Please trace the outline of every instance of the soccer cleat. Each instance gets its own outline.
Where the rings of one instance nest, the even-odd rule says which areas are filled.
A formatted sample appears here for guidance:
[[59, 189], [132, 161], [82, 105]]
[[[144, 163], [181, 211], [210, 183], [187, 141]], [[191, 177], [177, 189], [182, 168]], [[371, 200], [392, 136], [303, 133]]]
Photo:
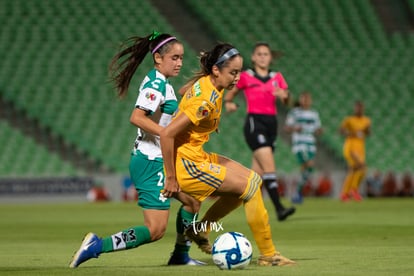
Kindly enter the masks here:
[[182, 265], [199, 266], [206, 265], [206, 263], [189, 257], [188, 254], [178, 255], [172, 254], [168, 262], [168, 265]]
[[362, 201], [363, 199], [361, 195], [356, 191], [351, 191], [351, 195], [353, 199], [353, 200], [358, 201]]
[[350, 199], [348, 195], [349, 194], [341, 194], [340, 197], [340, 201], [344, 202], [348, 202]]
[[287, 258], [279, 254], [281, 253], [277, 253], [272, 256], [266, 256], [260, 255], [258, 259], [257, 264], [260, 266], [287, 266], [296, 264], [297, 263]]
[[101, 252], [102, 246], [102, 241], [98, 236], [93, 233], [88, 233], [84, 238], [79, 249], [76, 252], [72, 258], [72, 260], [69, 265], [69, 267], [74, 268], [78, 267], [80, 264], [92, 258], [98, 258]]
[[279, 221], [284, 221], [286, 218], [295, 213], [296, 209], [293, 207], [289, 207], [291, 208], [285, 208], [282, 210], [277, 212], [277, 216]]
[[194, 226], [189, 228], [185, 231], [185, 235], [192, 241], [197, 244], [200, 249], [204, 252], [210, 255], [212, 251], [212, 247], [209, 241], [208, 237], [208, 233], [200, 231], [201, 232], [197, 232], [193, 231], [200, 228], [196, 226], [200, 224], [200, 222], [197, 222]]

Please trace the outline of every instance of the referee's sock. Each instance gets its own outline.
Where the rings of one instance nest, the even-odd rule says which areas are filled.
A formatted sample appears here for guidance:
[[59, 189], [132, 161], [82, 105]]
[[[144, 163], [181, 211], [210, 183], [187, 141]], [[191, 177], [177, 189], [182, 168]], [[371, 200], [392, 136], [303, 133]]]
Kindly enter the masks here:
[[266, 173], [262, 175], [263, 183], [268, 193], [269, 197], [270, 197], [277, 212], [278, 213], [282, 212], [285, 208], [280, 201], [280, 199], [278, 189], [278, 185], [276, 175], [275, 173]]
[[292, 215], [295, 211], [294, 207], [285, 208], [280, 201], [280, 197], [279, 196], [277, 178], [275, 173], [266, 173], [262, 175], [263, 182], [266, 189], [275, 207], [277, 215], [277, 217], [279, 221], [283, 221], [288, 217]]

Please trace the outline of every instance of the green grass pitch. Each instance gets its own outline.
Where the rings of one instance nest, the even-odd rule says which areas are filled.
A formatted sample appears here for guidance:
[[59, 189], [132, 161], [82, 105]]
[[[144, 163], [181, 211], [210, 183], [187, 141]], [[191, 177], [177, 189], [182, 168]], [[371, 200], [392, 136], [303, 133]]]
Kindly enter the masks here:
[[[175, 200], [172, 204], [172, 211], [167, 232], [162, 240], [135, 249], [102, 255], [83, 264], [78, 269], [69, 269], [68, 264], [73, 253], [79, 246], [84, 234], [90, 230], [103, 237], [133, 225], [140, 225], [143, 221], [141, 211], [134, 203], [86, 203], [0, 204], [0, 275], [177, 275], [354, 275], [413, 275], [414, 269], [414, 199], [368, 199], [358, 203], [342, 203], [332, 199], [307, 199], [303, 205], [298, 206], [296, 214], [283, 223], [277, 222], [271, 203], [266, 200], [275, 243], [278, 249], [284, 255], [297, 261], [297, 265], [290, 267], [260, 267], [255, 264], [258, 255], [258, 251], [245, 220], [243, 208], [240, 208], [221, 221], [224, 231], [238, 231], [243, 233], [251, 240], [254, 247], [254, 256], [251, 265], [243, 271], [220, 271], [212, 262], [209, 256], [200, 252], [195, 245], [190, 252], [192, 257], [208, 262], [209, 266], [199, 267], [178, 266], [172, 267], [166, 265], [175, 240], [175, 214], [179, 205]], [[207, 201], [202, 208], [201, 216], [211, 202]], [[211, 239], [221, 233], [212, 232]]]

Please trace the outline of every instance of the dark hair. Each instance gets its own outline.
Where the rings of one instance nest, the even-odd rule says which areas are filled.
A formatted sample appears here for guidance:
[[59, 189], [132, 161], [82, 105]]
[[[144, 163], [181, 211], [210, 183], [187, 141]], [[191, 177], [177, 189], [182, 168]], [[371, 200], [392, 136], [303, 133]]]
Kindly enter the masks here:
[[264, 42], [257, 42], [254, 46], [252, 50], [252, 54], [254, 53], [257, 48], [263, 46], [268, 48], [272, 56], [272, 59], [276, 59], [280, 58], [283, 54], [283, 52], [276, 50], [272, 50], [269, 44], [270, 43]]
[[311, 93], [309, 91], [305, 90], [301, 92], [300, 95], [301, 96], [311, 96]]
[[112, 59], [109, 66], [109, 72], [112, 80], [115, 84], [115, 88], [117, 89], [117, 93], [119, 97], [123, 97], [127, 93], [130, 82], [135, 72], [144, 59], [148, 52], [151, 52], [154, 58], [155, 53], [159, 53], [161, 55], [169, 51], [171, 45], [178, 42], [177, 39], [169, 34], [160, 34], [155, 32], [145, 37], [129, 37], [121, 46], [121, 50]]
[[271, 52], [271, 50], [270, 45], [266, 42], [257, 42], [254, 46], [252, 52], [253, 53], [258, 47], [263, 46], [267, 47]]
[[240, 53], [235, 54], [225, 59], [221, 62], [218, 62], [220, 58], [230, 50], [235, 48], [231, 44], [225, 43], [220, 43], [215, 46], [212, 50], [200, 53], [200, 71], [196, 72], [192, 78], [187, 82], [186, 86], [191, 83], [192, 84], [196, 82], [200, 78], [204, 76], [211, 75], [213, 67], [215, 65], [220, 69], [226, 66], [230, 60], [237, 56], [240, 56]]

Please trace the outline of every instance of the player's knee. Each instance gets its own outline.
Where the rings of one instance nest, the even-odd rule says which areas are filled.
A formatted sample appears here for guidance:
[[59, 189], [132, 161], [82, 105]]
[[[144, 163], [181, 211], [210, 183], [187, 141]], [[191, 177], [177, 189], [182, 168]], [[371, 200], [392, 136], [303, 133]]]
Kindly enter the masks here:
[[200, 209], [201, 205], [201, 202], [191, 197], [191, 201], [190, 199], [184, 206], [184, 209], [189, 212], [194, 213], [198, 213]]
[[164, 235], [166, 231], [166, 225], [162, 224], [153, 224], [151, 225], [146, 225], [148, 228], [150, 233], [151, 241], [155, 241], [161, 239]]
[[262, 179], [256, 172], [252, 171], [251, 170], [250, 176], [249, 176], [245, 190], [241, 196], [239, 198], [245, 201], [249, 201], [255, 194], [258, 190], [260, 193], [260, 188], [262, 183]]
[[191, 196], [182, 192], [181, 192], [176, 195], [176, 199], [178, 199], [183, 205], [185, 210], [191, 213], [198, 213], [199, 211], [201, 206], [201, 202], [197, 200]]

